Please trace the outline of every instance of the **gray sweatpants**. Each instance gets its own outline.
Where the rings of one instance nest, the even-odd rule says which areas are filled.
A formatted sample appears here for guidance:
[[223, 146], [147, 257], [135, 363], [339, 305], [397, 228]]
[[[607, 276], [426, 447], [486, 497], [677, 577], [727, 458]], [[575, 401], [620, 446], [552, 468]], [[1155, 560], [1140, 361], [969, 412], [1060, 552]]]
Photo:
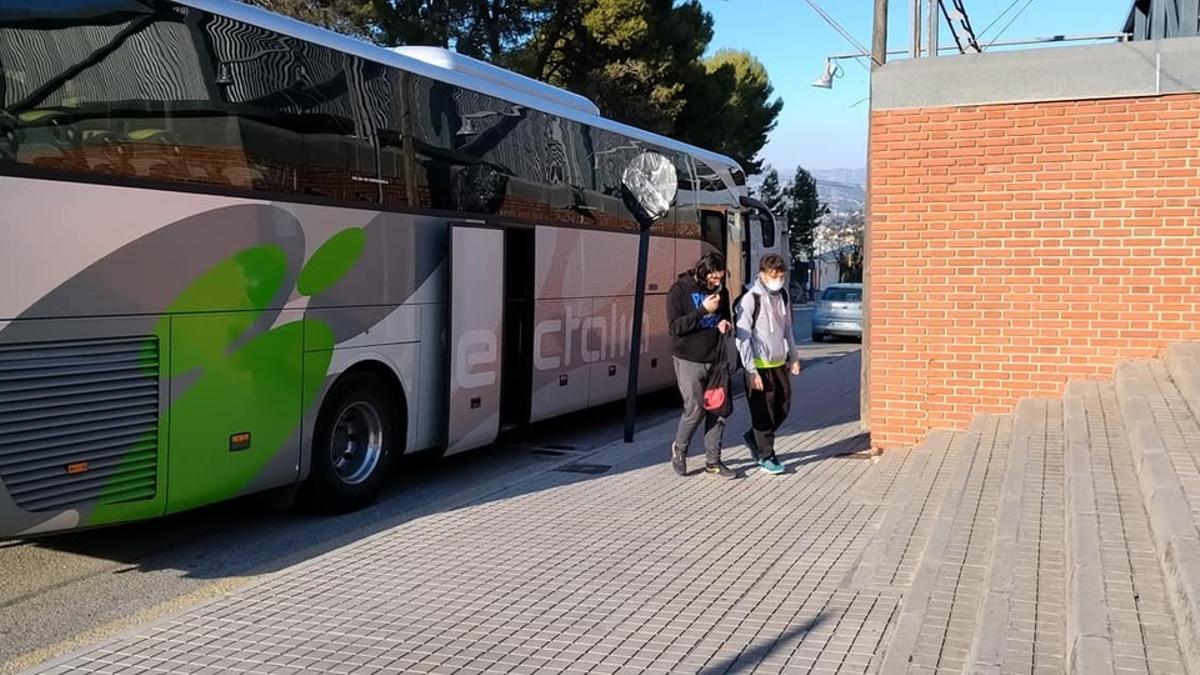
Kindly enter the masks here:
[[721, 448], [726, 418], [706, 412], [703, 408], [704, 383], [713, 364], [698, 363], [672, 357], [678, 386], [683, 400], [683, 410], [674, 441], [675, 445], [687, 451], [692, 437], [703, 420], [705, 429], [704, 440], [706, 459], [706, 464], [717, 464], [721, 458]]

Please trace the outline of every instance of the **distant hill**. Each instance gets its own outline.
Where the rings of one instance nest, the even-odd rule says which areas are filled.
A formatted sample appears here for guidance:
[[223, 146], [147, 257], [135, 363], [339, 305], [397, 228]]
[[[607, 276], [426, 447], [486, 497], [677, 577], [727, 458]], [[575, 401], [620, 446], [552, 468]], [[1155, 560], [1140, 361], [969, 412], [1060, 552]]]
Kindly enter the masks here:
[[864, 210], [866, 195], [865, 189], [860, 185], [837, 182], [818, 178], [817, 183], [818, 194], [821, 200], [827, 204], [832, 212], [839, 213], [845, 213]]
[[858, 169], [826, 169], [810, 170], [810, 172], [816, 179], [835, 183], [839, 183], [859, 186], [865, 188], [866, 184], [866, 168]]
[[[816, 178], [819, 197], [829, 206], [831, 211], [837, 213], [846, 213], [864, 210], [866, 197], [865, 190], [866, 168], [860, 169], [839, 169], [811, 170], [810, 173]], [[761, 184], [762, 176], [758, 175], [750, 179], [750, 187], [756, 191]], [[793, 176], [792, 172], [785, 173], [780, 171], [780, 181], [784, 184], [790, 182]]]

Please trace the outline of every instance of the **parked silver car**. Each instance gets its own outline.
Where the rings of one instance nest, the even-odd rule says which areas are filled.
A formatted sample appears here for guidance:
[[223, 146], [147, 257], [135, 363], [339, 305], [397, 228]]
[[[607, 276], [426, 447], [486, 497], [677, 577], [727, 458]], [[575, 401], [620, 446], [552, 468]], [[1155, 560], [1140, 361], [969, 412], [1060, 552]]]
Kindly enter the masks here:
[[838, 336], [862, 339], [862, 299], [863, 287], [861, 283], [838, 283], [827, 287], [823, 292], [815, 307], [813, 317], [812, 338], [814, 342], [822, 342], [826, 336]]

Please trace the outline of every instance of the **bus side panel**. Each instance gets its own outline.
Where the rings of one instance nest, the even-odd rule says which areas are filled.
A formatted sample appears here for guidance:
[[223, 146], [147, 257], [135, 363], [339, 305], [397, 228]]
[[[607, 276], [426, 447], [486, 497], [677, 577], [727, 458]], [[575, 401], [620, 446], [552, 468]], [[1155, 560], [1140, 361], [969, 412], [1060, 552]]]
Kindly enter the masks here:
[[676, 239], [669, 237], [651, 237], [648, 255], [648, 265], [646, 285], [646, 291], [648, 295], [667, 293], [679, 271], [676, 262]]
[[[697, 239], [676, 239], [676, 265], [680, 268], [680, 272], [692, 269], [700, 257], [702, 246], [701, 241]], [[738, 293], [733, 289], [731, 289], [731, 301]]]
[[645, 299], [644, 316], [644, 346], [639, 368], [639, 391], [646, 392], [673, 386], [675, 382], [675, 378], [671, 356], [672, 345], [667, 323], [666, 302], [666, 294], [648, 294]]
[[585, 231], [581, 235], [584, 281], [582, 295], [586, 297], [633, 297], [635, 289], [639, 238], [637, 234], [609, 232]]
[[[582, 357], [591, 364], [590, 375], [588, 405], [595, 406], [621, 399], [626, 395], [628, 380], [629, 347], [633, 312], [633, 297], [607, 297], [594, 299], [593, 314], [586, 319], [581, 327], [584, 337]], [[642, 344], [648, 344], [644, 337]]]
[[321, 324], [304, 320], [302, 312], [288, 310], [281, 313], [274, 328], [240, 341], [245, 328], [255, 322], [255, 314], [234, 312], [215, 314], [179, 316], [172, 318], [172, 403], [170, 407], [171, 446], [169, 476], [168, 512], [175, 512], [234, 497], [247, 491], [249, 484], [280, 485], [296, 480], [300, 449], [298, 432], [302, 401], [312, 402], [322, 384], [320, 379], [302, 378], [302, 361], [306, 332], [318, 335], [315, 339], [332, 345], [332, 335]]
[[[433, 448], [444, 441], [448, 399], [448, 383], [446, 375], [446, 349], [443, 336], [445, 329], [445, 308], [443, 304], [420, 306], [421, 358], [419, 364], [421, 389], [417, 392], [409, 392], [410, 397], [420, 399], [419, 405], [410, 406], [410, 426], [416, 435], [407, 450], [412, 452]], [[445, 278], [440, 272], [434, 276], [440, 280]]]
[[0, 455], [5, 461], [0, 470], [0, 537], [20, 536], [162, 515], [166, 496], [167, 418], [168, 391], [164, 365], [170, 362], [169, 325], [159, 316], [0, 322], [0, 361], [12, 376], [0, 380], [0, 420], [5, 430], [0, 436]]
[[593, 310], [593, 301], [589, 299], [571, 300], [540, 300], [535, 303], [533, 341], [533, 389], [530, 421], [537, 421], [588, 407], [591, 365], [583, 358], [583, 333], [580, 329]]
[[586, 297], [584, 274], [584, 254], [583, 239], [587, 232], [580, 230], [542, 226], [537, 226], [535, 237], [535, 250], [536, 264], [534, 292], [536, 300], [577, 298]]

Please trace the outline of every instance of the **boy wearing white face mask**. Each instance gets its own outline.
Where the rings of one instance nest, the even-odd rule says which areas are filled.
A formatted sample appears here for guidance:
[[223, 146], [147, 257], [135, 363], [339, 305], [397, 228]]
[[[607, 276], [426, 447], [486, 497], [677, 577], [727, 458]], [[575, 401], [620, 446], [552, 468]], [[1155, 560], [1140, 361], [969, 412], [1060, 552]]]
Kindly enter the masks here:
[[747, 378], [747, 398], [751, 414], [753, 428], [745, 433], [744, 438], [754, 458], [765, 471], [774, 474], [783, 473], [784, 469], [775, 456], [775, 433], [786, 418], [790, 409], [791, 385], [789, 374], [798, 375], [801, 368], [794, 338], [790, 301], [785, 290], [786, 266], [782, 256], [769, 254], [762, 257], [758, 278], [736, 305], [736, 343]]

